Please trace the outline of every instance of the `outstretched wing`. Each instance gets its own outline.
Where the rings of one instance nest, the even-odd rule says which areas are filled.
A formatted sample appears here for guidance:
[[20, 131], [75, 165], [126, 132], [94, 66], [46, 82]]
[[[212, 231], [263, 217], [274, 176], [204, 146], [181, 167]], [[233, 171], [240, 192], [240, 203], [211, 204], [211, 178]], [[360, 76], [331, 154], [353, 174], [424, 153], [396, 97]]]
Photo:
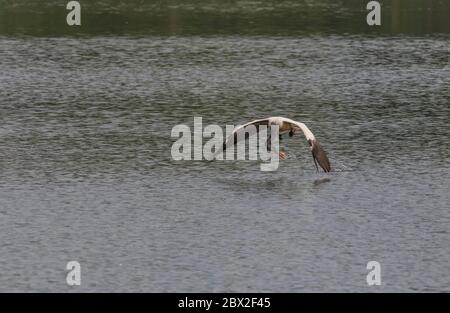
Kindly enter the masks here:
[[243, 136], [238, 136], [239, 132], [245, 131], [246, 126], [252, 125], [256, 127], [256, 133], [259, 133], [260, 129], [260, 126], [264, 125], [265, 127], [269, 126], [270, 122], [270, 118], [265, 118], [267, 119], [259, 119], [239, 126], [235, 128], [230, 136], [224, 141], [222, 146], [222, 150], [217, 152], [225, 151], [227, 147], [230, 147], [237, 144], [238, 140], [242, 138], [243, 139], [247, 140], [250, 134], [249, 132], [246, 132], [244, 138], [241, 137]]
[[314, 135], [308, 128], [305, 124], [292, 120], [288, 119], [284, 119], [284, 121], [292, 125], [294, 132], [300, 130], [302, 131], [310, 146], [314, 162], [317, 170], [318, 170], [318, 163], [322, 169], [326, 172], [331, 172], [331, 165], [326, 152], [321, 145]]
[[317, 139], [315, 140], [311, 140], [311, 142], [310, 142], [312, 154], [317, 171], [318, 169], [317, 163], [319, 164], [324, 171], [325, 172], [330, 172], [331, 170], [331, 166], [329, 160], [325, 151]]

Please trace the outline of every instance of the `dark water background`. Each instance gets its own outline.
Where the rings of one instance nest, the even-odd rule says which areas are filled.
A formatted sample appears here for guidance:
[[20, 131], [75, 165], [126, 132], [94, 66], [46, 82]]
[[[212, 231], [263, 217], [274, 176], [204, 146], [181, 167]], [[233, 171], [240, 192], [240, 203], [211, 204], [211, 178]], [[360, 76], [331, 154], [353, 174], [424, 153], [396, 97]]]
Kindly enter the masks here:
[[450, 34], [449, 18], [450, 10], [450, 2], [446, 0], [389, 0], [379, 1], [382, 6], [382, 26], [370, 29], [366, 22], [368, 0], [244, 0], [240, 1], [232, 0], [176, 0], [147, 1], [143, 0], [114, 0], [80, 1], [82, 8], [82, 28], [71, 27], [66, 24], [66, 4], [70, 1], [60, 0], [0, 0], [0, 34], [14, 35], [53, 36], [84, 35], [116, 35], [163, 36], [174, 35], [187, 36], [250, 35], [295, 36], [337, 34], [382, 34], [386, 35], [405, 34], [426, 36], [439, 33]]
[[[382, 1], [382, 26], [370, 29], [365, 23], [366, 1], [96, 1], [82, 4], [82, 27], [70, 27], [65, 24], [65, 1], [0, 1], [0, 291], [294, 291], [450, 291], [450, 126], [450, 1]], [[305, 122], [326, 147], [336, 171], [328, 175], [316, 173], [305, 141], [295, 137], [284, 142], [291, 156], [273, 173], [260, 172], [258, 162], [173, 162], [170, 155], [172, 126], [184, 123], [192, 126], [194, 116], [202, 116], [204, 124], [236, 124], [271, 115], [281, 115]], [[73, 259], [82, 263], [82, 286], [75, 288], [65, 285], [65, 264]], [[366, 283], [366, 265], [371, 259], [381, 263], [383, 286], [369, 288]]]

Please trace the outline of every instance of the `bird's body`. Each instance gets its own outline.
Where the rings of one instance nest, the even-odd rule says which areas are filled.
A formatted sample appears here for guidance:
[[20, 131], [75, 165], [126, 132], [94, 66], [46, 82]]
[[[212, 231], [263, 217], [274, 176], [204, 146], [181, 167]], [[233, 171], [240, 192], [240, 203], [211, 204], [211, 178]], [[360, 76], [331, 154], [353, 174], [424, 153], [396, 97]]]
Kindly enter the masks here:
[[[245, 131], [246, 127], [252, 125], [256, 127], [256, 132], [259, 132], [261, 126], [269, 127], [278, 125], [280, 136], [288, 132], [291, 137], [299, 132], [303, 133], [310, 146], [314, 161], [317, 169], [318, 169], [317, 162], [325, 172], [331, 172], [331, 166], [325, 151], [317, 140], [314, 135], [304, 123], [298, 122], [288, 118], [280, 117], [271, 117], [263, 119], [258, 119], [242, 125], [235, 128], [230, 136], [223, 144], [222, 151], [225, 151], [228, 145], [237, 143], [239, 137], [238, 135], [241, 131]], [[245, 138], [247, 138], [249, 134], [245, 133]]]

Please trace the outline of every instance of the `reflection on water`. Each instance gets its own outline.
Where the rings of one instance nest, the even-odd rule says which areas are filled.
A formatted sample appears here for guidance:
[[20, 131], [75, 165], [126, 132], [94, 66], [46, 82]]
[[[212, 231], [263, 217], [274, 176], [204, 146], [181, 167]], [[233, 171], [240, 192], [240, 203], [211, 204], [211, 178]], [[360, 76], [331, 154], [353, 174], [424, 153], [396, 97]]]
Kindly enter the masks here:
[[113, 0], [81, 1], [82, 9], [82, 27], [70, 27], [66, 25], [66, 1], [50, 0], [27, 1], [23, 0], [0, 0], [0, 34], [11, 35], [23, 34], [45, 36], [82, 34], [141, 35], [280, 35], [331, 34], [376, 34], [393, 35], [402, 34], [425, 35], [432, 33], [450, 33], [449, 15], [450, 11], [450, 2], [445, 0], [389, 0], [379, 1], [382, 5], [382, 27], [367, 27], [366, 20], [368, 0], [280, 0], [226, 1], [217, 0], [195, 1], [171, 0], [145, 1], [139, 0], [117, 1]]
[[[266, 36], [231, 35], [199, 36], [143, 36], [29, 37], [15, 36], [17, 21], [1, 23], [0, 60], [0, 291], [71, 291], [65, 283], [65, 263], [76, 259], [82, 264], [82, 291], [374, 291], [366, 286], [366, 263], [372, 259], [381, 262], [383, 284], [377, 291], [450, 291], [447, 274], [450, 270], [449, 225], [450, 68], [450, 47], [447, 35], [440, 34], [424, 37], [367, 37], [351, 26], [355, 34], [295, 36], [289, 25], [279, 26], [292, 36], [276, 36], [267, 28], [261, 29], [265, 10], [255, 14], [255, 32]], [[304, 121], [322, 142], [337, 170], [329, 175], [316, 172], [307, 144], [299, 136], [282, 141], [290, 155], [277, 172], [260, 172], [258, 162], [173, 162], [170, 157], [170, 128], [183, 122], [192, 125], [194, 116], [203, 116], [203, 123], [234, 124], [277, 114]], [[235, 18], [237, 25], [244, 22], [237, 11], [217, 11], [214, 6], [224, 7], [220, 2], [211, 2], [209, 8], [224, 20]], [[52, 34], [65, 31], [43, 22], [34, 30], [26, 24], [23, 33]], [[204, 27], [184, 18], [179, 24], [183, 32], [194, 34]], [[273, 4], [274, 25], [279, 25], [277, 10], [289, 11], [288, 3]], [[310, 6], [328, 18], [326, 1]], [[22, 2], [8, 1], [8, 10], [19, 10]], [[102, 33], [104, 29], [91, 27], [88, 34]], [[189, 5], [178, 4], [177, 9], [188, 11]], [[117, 10], [127, 10], [127, 5], [118, 5]], [[257, 4], [238, 2], [245, 7]]]

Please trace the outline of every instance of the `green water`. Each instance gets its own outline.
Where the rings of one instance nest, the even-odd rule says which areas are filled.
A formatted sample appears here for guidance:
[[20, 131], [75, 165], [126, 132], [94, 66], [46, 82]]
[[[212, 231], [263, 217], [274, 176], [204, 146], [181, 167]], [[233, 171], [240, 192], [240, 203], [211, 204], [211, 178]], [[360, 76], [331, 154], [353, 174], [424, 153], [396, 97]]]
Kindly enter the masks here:
[[382, 25], [378, 27], [368, 27], [366, 23], [366, 6], [369, 1], [359, 0], [336, 0], [227, 1], [212, 0], [200, 1], [144, 1], [140, 0], [122, 1], [80, 1], [82, 9], [82, 27], [69, 27], [66, 23], [66, 5], [68, 1], [54, 0], [46, 1], [0, 0], [0, 35], [64, 36], [71, 35], [202, 35], [276, 35], [287, 36], [333, 34], [397, 35], [404, 34], [413, 35], [450, 34], [450, 2], [443, 0], [390, 0], [380, 1], [382, 8]]

